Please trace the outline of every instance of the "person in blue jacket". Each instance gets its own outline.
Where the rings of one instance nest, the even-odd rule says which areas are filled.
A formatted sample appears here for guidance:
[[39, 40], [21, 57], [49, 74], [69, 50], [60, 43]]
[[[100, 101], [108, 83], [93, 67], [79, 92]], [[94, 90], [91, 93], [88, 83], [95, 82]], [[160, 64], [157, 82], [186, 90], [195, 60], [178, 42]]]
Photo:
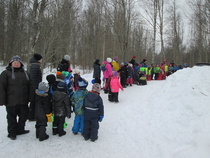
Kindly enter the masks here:
[[88, 92], [84, 99], [84, 127], [83, 136], [85, 140], [89, 140], [89, 139], [93, 142], [98, 139], [98, 135], [99, 123], [100, 122], [103, 120], [104, 114], [104, 108], [103, 101], [99, 94], [101, 89], [100, 84], [96, 83], [94, 83], [92, 87], [92, 90]]

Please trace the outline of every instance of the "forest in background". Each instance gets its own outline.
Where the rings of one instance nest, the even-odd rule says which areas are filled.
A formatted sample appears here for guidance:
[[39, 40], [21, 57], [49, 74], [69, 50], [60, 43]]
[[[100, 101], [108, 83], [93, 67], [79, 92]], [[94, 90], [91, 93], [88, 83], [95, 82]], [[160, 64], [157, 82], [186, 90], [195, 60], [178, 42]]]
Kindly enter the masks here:
[[[95, 59], [105, 60], [108, 57], [119, 56], [119, 62], [128, 61], [135, 55], [138, 63], [144, 58], [146, 58], [149, 64], [154, 64], [159, 63], [166, 58], [169, 62], [173, 60], [178, 64], [188, 63], [191, 66], [199, 62], [210, 62], [210, 43], [209, 39], [210, 19], [210, 0], [189, 0], [186, 7], [191, 10], [188, 12], [180, 8], [177, 0], [86, 0], [86, 1], [80, 0], [0, 0], [0, 61], [7, 65], [13, 55], [20, 55], [23, 61], [27, 62], [34, 52], [43, 55], [43, 67], [49, 66], [56, 67], [66, 53], [71, 56], [71, 63], [72, 67], [78, 66], [82, 69], [90, 70]], [[187, 41], [184, 41], [186, 32], [188, 36]], [[190, 26], [186, 30], [186, 25]], [[188, 23], [185, 21], [187, 17]]]

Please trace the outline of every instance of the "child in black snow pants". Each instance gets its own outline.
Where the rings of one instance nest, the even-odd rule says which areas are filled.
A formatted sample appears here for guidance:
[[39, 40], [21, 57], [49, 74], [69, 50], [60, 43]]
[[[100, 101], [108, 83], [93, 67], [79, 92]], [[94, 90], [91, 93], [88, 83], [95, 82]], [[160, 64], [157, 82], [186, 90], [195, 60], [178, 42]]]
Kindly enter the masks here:
[[85, 140], [91, 139], [92, 143], [93, 142], [98, 139], [98, 133], [99, 125], [98, 121], [101, 122], [104, 116], [104, 110], [103, 101], [99, 94], [101, 89], [100, 84], [96, 83], [94, 83], [92, 87], [92, 91], [88, 92], [89, 93], [85, 96], [84, 103], [84, 108], [85, 106], [84, 113], [84, 129], [83, 136]]
[[66, 94], [67, 88], [67, 87], [65, 83], [63, 82], [59, 82], [57, 86], [57, 90], [53, 93], [52, 98], [53, 112], [54, 116], [53, 129], [53, 135], [54, 135], [58, 134], [60, 137], [66, 134], [66, 131], [64, 131], [64, 127], [65, 117], [70, 118], [71, 116], [71, 107], [70, 100], [67, 93]]
[[40, 82], [38, 86], [38, 90], [37, 88], [35, 92], [36, 96], [35, 95], [36, 103], [36, 107], [35, 105], [36, 113], [36, 126], [35, 124], [36, 130], [36, 138], [39, 138], [39, 141], [41, 141], [45, 140], [49, 138], [49, 135], [46, 134], [47, 120], [46, 114], [47, 115], [51, 113], [50, 99], [49, 101], [48, 94], [49, 87], [48, 83], [42, 82]]

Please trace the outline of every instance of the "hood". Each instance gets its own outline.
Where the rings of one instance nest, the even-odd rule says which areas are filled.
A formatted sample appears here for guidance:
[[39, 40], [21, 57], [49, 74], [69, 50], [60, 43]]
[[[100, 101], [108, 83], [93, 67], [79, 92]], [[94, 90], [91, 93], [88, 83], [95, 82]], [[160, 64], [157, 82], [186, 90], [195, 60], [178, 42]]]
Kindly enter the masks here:
[[93, 102], [98, 99], [99, 95], [96, 94], [92, 92], [90, 92], [86, 95], [88, 96], [86, 97], [89, 102]]
[[58, 91], [55, 91], [52, 97], [53, 100], [57, 102], [62, 100], [68, 95], [64, 92]]
[[39, 63], [33, 56], [31, 59], [30, 57], [29, 63]]

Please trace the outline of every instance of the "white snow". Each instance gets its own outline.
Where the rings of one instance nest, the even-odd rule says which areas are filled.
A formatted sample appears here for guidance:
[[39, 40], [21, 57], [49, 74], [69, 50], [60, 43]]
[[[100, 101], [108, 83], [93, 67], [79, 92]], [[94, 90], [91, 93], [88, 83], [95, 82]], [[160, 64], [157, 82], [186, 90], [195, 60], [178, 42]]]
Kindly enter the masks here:
[[[101, 93], [104, 102], [105, 112], [104, 120], [100, 123], [99, 138], [96, 142], [85, 141], [81, 135], [73, 135], [71, 131], [74, 115], [69, 119], [65, 119], [68, 124], [66, 129], [67, 133], [64, 137], [53, 136], [51, 123], [48, 124], [47, 131], [50, 137], [48, 140], [41, 142], [35, 137], [35, 122], [26, 122], [26, 129], [30, 130], [29, 134], [17, 136], [17, 140], [10, 140], [7, 136], [7, 123], [5, 106], [0, 106], [0, 158], [65, 158], [69, 157], [74, 158], [210, 158], [210, 66], [204, 66], [200, 67], [196, 66], [193, 67], [180, 70], [170, 76], [166, 80], [158, 81], [148, 81], [148, 85], [144, 86], [140, 86], [134, 85], [125, 89], [119, 93], [119, 103], [109, 103], [107, 94]], [[85, 74], [81, 76], [89, 81], [88, 91], [91, 89], [92, 74]], [[45, 81], [45, 76], [51, 72], [48, 71], [43, 78]], [[1, 72], [4, 67], [0, 67]]]

